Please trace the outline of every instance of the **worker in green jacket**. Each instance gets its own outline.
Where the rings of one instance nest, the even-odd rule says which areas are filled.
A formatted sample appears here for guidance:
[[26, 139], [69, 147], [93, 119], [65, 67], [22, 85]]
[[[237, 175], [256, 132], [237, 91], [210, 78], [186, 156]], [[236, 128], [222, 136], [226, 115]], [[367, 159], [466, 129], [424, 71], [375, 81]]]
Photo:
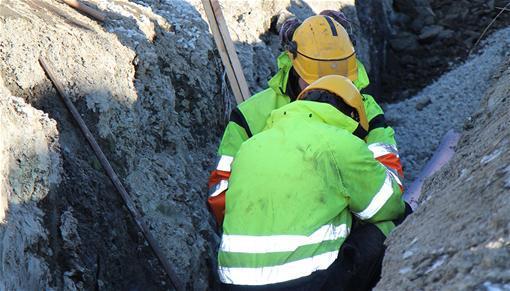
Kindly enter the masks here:
[[[346, 19], [339, 12], [325, 11], [302, 22], [291, 20], [283, 24], [280, 34], [285, 51], [278, 57], [278, 73], [268, 82], [269, 88], [256, 94], [233, 110], [218, 151], [219, 157], [216, 167], [213, 171], [209, 180], [209, 194], [208, 203], [219, 225], [222, 224], [226, 200], [226, 192], [229, 187], [229, 180], [232, 164], [242, 143], [262, 131], [272, 111], [286, 105], [295, 100], [305, 86], [326, 75], [340, 75], [348, 77], [360, 91], [369, 85], [369, 80], [363, 64], [358, 60], [351, 41], [346, 31], [340, 23], [347, 27]], [[354, 227], [346, 244], [364, 255], [357, 260], [359, 281], [366, 281], [365, 290], [374, 284], [371, 278], [377, 278], [385, 248], [383, 243], [386, 237], [395, 226], [395, 221], [388, 220]], [[368, 122], [368, 126], [364, 140], [375, 158], [386, 166], [401, 187], [403, 173], [392, 128], [386, 125], [383, 111], [371, 95], [361, 94]]]
[[218, 256], [218, 272], [223, 288], [227, 290], [341, 290], [351, 287], [356, 259], [349, 250], [343, 247], [352, 227], [353, 215], [360, 221], [374, 223], [394, 220], [402, 216], [405, 208], [397, 175], [374, 158], [365, 141], [369, 127], [361, 95], [349, 79], [338, 75], [324, 76], [310, 85], [298, 96], [298, 100], [272, 111], [263, 129], [242, 144], [236, 153], [226, 195], [226, 207], [222, 239]]
[[[268, 82], [269, 88], [258, 93], [242, 103], [232, 112], [218, 150], [219, 157], [216, 167], [212, 172], [209, 182], [210, 191], [208, 201], [210, 207], [220, 226], [222, 222], [225, 205], [225, 193], [229, 186], [229, 179], [232, 162], [242, 143], [262, 130], [271, 112], [295, 100], [304, 87], [321, 77], [327, 75], [342, 75], [348, 77], [360, 91], [369, 85], [369, 80], [363, 64], [357, 59], [354, 48], [347, 32], [340, 23], [345, 22], [345, 18], [341, 13], [332, 11], [325, 11], [319, 15], [310, 17], [303, 22], [291, 20], [283, 24], [280, 34], [283, 46], [287, 50], [278, 57], [278, 73]], [[392, 128], [386, 125], [383, 112], [372, 96], [363, 93], [363, 102], [369, 123], [368, 133], [365, 139], [375, 158], [387, 166], [399, 179], [399, 184], [403, 177], [402, 167], [400, 161]], [[389, 222], [379, 224], [380, 229], [386, 234], [395, 226]]]

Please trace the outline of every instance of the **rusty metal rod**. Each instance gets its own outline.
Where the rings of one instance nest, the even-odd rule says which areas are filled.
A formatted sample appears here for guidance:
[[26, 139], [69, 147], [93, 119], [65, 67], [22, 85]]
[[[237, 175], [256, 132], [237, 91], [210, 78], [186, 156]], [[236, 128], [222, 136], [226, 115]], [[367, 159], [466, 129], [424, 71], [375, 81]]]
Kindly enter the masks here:
[[63, 0], [63, 2], [82, 13], [83, 13], [101, 22], [104, 22], [105, 18], [104, 14], [98, 10], [84, 4], [83, 4], [76, 0]]
[[173, 268], [167, 260], [157, 242], [150, 232], [149, 228], [123, 185], [98, 144], [70, 99], [65, 93], [63, 86], [56, 77], [55, 73], [44, 58], [40, 56], [39, 61], [42, 67], [54, 85], [66, 106], [75, 120], [78, 124], [82, 132], [89, 143], [100, 162], [103, 168], [106, 172], [123, 200], [133, 218], [164, 268], [171, 282], [177, 290], [184, 290], [184, 286], [176, 274]]
[[446, 133], [442, 139], [440, 144], [434, 153], [432, 157], [427, 163], [423, 169], [404, 194], [404, 200], [409, 203], [409, 204], [414, 211], [418, 206], [418, 202], [421, 195], [421, 190], [424, 183], [425, 179], [431, 176], [443, 167], [453, 156], [455, 152], [454, 148], [457, 144], [460, 138], [460, 134], [452, 130], [451, 130]]

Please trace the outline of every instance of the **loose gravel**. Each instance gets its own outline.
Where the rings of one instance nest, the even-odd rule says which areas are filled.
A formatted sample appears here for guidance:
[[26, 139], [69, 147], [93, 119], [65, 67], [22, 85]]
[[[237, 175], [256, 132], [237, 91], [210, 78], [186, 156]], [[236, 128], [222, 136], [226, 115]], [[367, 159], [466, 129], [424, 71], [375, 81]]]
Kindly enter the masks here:
[[411, 98], [401, 102], [385, 106], [385, 114], [389, 124], [395, 129], [400, 155], [403, 161], [406, 182], [412, 181], [418, 174], [432, 155], [444, 134], [451, 129], [461, 130], [464, 123], [478, 107], [481, 99], [492, 83], [491, 77], [497, 71], [504, 60], [510, 53], [510, 27], [494, 33], [484, 42], [483, 47], [476, 55], [472, 55], [466, 62], [458, 66], [424, 89], [415, 96]]

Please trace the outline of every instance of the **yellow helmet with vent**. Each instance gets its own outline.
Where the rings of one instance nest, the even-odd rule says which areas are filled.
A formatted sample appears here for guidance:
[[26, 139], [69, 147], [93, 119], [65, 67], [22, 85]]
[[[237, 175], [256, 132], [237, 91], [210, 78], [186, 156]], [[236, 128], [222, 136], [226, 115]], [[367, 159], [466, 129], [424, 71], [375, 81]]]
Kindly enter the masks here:
[[357, 80], [357, 67], [356, 56], [354, 48], [347, 32], [337, 21], [328, 16], [321, 15], [317, 15], [307, 18], [295, 31], [292, 38], [297, 47], [294, 52], [287, 51], [293, 63], [294, 68], [301, 78], [310, 84], [321, 77], [328, 75], [341, 75], [346, 77], [353, 81]]

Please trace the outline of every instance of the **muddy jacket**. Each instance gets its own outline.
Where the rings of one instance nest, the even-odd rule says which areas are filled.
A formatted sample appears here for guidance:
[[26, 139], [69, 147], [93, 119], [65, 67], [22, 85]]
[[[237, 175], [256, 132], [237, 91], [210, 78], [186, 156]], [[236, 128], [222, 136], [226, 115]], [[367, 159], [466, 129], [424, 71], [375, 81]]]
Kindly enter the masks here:
[[287, 281], [310, 275], [314, 271], [327, 269], [336, 259], [341, 246], [350, 231], [353, 213], [358, 219], [374, 223], [396, 219], [404, 213], [404, 206], [400, 187], [393, 173], [374, 158], [366, 143], [352, 134], [359, 124], [329, 104], [310, 101], [296, 101], [272, 112], [267, 124], [267, 128], [242, 144], [232, 164], [232, 174], [229, 180], [229, 188], [226, 194], [226, 207], [223, 234], [218, 257], [220, 279], [223, 283], [241, 285], [263, 285]]
[[[268, 118], [273, 110], [288, 104], [291, 100], [285, 93], [292, 63], [287, 54], [283, 53], [278, 57], [278, 73], [268, 82], [269, 88], [254, 95], [249, 99], [240, 104], [232, 113], [218, 150], [219, 158], [216, 168], [211, 174], [209, 181], [209, 205], [219, 224], [221, 224], [225, 205], [225, 192], [228, 188], [228, 181], [231, 169], [231, 164], [242, 143], [262, 130], [266, 124]], [[383, 112], [372, 96], [363, 93], [363, 99], [369, 125], [369, 132], [365, 139], [375, 157], [402, 179], [402, 169], [397, 150], [393, 129], [386, 125]], [[369, 80], [363, 65], [358, 60], [358, 78], [354, 83], [359, 90], [368, 86]], [[391, 223], [380, 228], [386, 235], [392, 227]]]

